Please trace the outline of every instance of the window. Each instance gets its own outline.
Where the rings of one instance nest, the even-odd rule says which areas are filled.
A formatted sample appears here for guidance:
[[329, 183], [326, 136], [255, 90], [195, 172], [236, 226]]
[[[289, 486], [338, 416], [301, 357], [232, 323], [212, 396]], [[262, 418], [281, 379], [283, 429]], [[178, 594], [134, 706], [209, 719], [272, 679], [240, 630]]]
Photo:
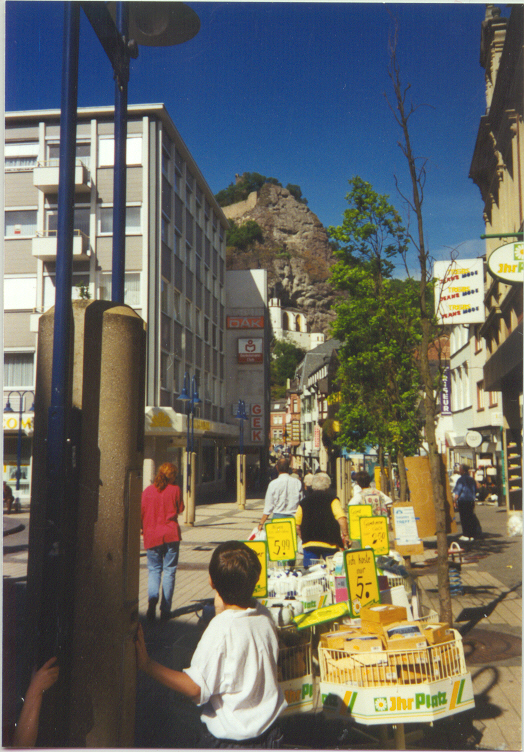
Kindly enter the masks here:
[[16, 211], [5, 211], [5, 237], [32, 236], [36, 235], [37, 210], [20, 210]]
[[[76, 144], [75, 155], [76, 159], [80, 161], [89, 168], [90, 158], [90, 142], [82, 142]], [[59, 162], [59, 158], [60, 146], [59, 142], [49, 142], [47, 145], [47, 154], [46, 161], [49, 166], [58, 166]]]
[[[89, 289], [90, 280], [88, 273], [74, 273], [72, 276], [72, 299], [74, 300], [81, 299]], [[44, 276], [44, 294], [43, 307], [45, 311], [55, 305], [55, 294], [56, 278], [54, 274]]]
[[191, 308], [191, 302], [187, 300], [186, 299], [185, 316], [185, 324], [186, 328], [191, 328], [192, 323]]
[[34, 353], [4, 353], [4, 387], [32, 387], [34, 384]]
[[273, 424], [276, 425], [282, 425], [283, 423], [283, 416], [279, 415], [274, 415], [273, 418]]
[[[99, 139], [98, 158], [98, 167], [112, 167], [114, 164], [114, 150], [115, 152], [114, 138], [110, 137], [102, 137]], [[126, 161], [127, 165], [138, 165], [142, 164], [142, 136], [131, 135], [127, 137], [126, 152]]]
[[487, 394], [489, 394], [489, 406], [490, 408], [498, 406], [498, 392], [495, 392], [491, 391]]
[[479, 411], [484, 410], [485, 405], [484, 404], [484, 383], [484, 381], [477, 382], [477, 410]]
[[475, 354], [479, 353], [482, 349], [482, 338], [480, 334], [481, 325], [477, 325], [475, 328]]
[[[126, 207], [126, 234], [140, 234], [141, 230], [141, 206], [135, 206], [133, 207]], [[113, 231], [113, 207], [100, 207], [99, 212], [100, 234], [111, 234]]]
[[173, 302], [174, 306], [173, 313], [174, 318], [180, 321], [181, 315], [181, 293], [176, 290], [174, 290], [173, 298]]
[[169, 313], [168, 307], [169, 305], [168, 301], [169, 291], [169, 285], [166, 280], [162, 279], [161, 282], [161, 311], [166, 314]]
[[161, 352], [160, 375], [160, 385], [162, 389], [167, 389], [168, 372], [169, 361], [170, 359], [168, 353]]
[[201, 337], [202, 335], [202, 326], [201, 322], [202, 318], [202, 315], [200, 310], [196, 309], [195, 318], [195, 331], [197, 336]]
[[37, 290], [36, 275], [29, 277], [8, 277], [4, 278], [4, 310], [33, 310], [36, 304], [36, 288]]
[[5, 167], [6, 171], [24, 170], [30, 170], [36, 165], [38, 152], [38, 142], [31, 142], [5, 143]]
[[[125, 304], [135, 307], [140, 307], [141, 303], [140, 298], [140, 273], [126, 273], [124, 279], [124, 300]], [[100, 285], [99, 292], [101, 300], [111, 300], [112, 282], [111, 273], [103, 273], [100, 278]]]
[[[82, 232], [85, 235], [89, 237], [90, 213], [89, 207], [79, 207], [74, 207], [74, 230]], [[57, 209], [46, 210], [46, 229], [49, 234], [55, 234], [57, 230], [58, 213]]]

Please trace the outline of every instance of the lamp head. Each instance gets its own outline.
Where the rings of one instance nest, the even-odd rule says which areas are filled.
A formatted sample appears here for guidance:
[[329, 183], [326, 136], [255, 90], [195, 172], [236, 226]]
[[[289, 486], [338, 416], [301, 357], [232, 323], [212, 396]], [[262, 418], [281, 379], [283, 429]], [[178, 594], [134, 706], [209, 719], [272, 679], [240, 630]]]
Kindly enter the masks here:
[[10, 404], [9, 397], [8, 398], [6, 404], [4, 408], [4, 413], [13, 413], [14, 411]]
[[[168, 46], [180, 44], [190, 40], [197, 34], [200, 28], [200, 20], [197, 14], [188, 6], [181, 2], [176, 1], [168, 2], [133, 1], [129, 2], [129, 38], [135, 41], [138, 45], [153, 46]], [[115, 4], [110, 2], [110, 12], [114, 15], [111, 8]]]
[[189, 394], [189, 376], [187, 372], [184, 375], [183, 387], [179, 395], [178, 399], [181, 401], [186, 402], [190, 400], [191, 398]]

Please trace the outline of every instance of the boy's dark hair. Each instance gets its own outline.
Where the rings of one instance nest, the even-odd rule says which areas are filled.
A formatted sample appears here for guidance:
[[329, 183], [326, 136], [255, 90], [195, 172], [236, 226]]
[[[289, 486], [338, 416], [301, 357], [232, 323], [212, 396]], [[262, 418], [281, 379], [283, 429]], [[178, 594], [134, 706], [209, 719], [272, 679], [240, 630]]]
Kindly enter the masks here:
[[356, 475], [355, 479], [358, 485], [362, 488], [369, 488], [371, 481], [371, 477], [367, 472], [363, 471], [358, 471]]
[[209, 564], [209, 573], [214, 587], [226, 605], [233, 605], [245, 608], [250, 606], [256, 584], [261, 572], [261, 564], [258, 557], [252, 549], [244, 543], [237, 541], [229, 541], [219, 545], [214, 551]]

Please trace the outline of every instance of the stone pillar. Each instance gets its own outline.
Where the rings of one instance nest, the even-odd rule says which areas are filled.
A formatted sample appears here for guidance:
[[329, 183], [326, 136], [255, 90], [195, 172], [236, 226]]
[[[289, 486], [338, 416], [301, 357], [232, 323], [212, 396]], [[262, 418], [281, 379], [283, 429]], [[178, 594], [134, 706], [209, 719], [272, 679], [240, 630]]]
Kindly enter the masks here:
[[237, 503], [240, 509], [245, 509], [246, 499], [246, 454], [237, 454]]

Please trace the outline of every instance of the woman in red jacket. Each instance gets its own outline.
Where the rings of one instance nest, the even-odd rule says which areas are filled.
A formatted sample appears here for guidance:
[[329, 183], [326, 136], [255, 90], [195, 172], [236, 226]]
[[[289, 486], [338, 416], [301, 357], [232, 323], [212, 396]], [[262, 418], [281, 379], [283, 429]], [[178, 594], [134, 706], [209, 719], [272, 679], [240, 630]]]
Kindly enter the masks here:
[[153, 483], [143, 491], [141, 503], [141, 514], [144, 545], [147, 554], [148, 572], [148, 595], [149, 603], [147, 614], [149, 620], [155, 620], [155, 611], [159, 596], [161, 577], [162, 579], [162, 597], [160, 607], [160, 619], [169, 619], [174, 588], [181, 536], [180, 527], [177, 520], [178, 516], [184, 509], [179, 486], [175, 485], [178, 471], [175, 465], [166, 461], [159, 469]]

